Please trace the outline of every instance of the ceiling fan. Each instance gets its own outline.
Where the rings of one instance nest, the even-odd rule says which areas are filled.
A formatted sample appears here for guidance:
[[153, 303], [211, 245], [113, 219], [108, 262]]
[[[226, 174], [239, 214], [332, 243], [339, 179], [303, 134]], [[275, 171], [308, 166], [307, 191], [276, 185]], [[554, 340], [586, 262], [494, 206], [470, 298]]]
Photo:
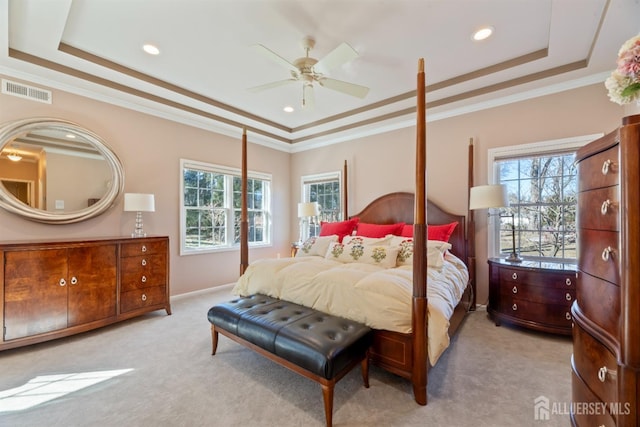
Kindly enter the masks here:
[[315, 82], [324, 87], [355, 97], [364, 98], [367, 94], [370, 88], [356, 84], [330, 78], [325, 76], [329, 71], [346, 63], [358, 57], [358, 53], [348, 44], [344, 42], [330, 52], [323, 58], [318, 60], [309, 56], [309, 52], [315, 45], [315, 40], [311, 37], [304, 37], [301, 42], [301, 46], [305, 50], [306, 55], [291, 62], [261, 44], [254, 45], [254, 49], [271, 60], [285, 67], [290, 71], [291, 77], [287, 79], [273, 82], [247, 89], [252, 92], [257, 92], [297, 82], [302, 82], [302, 107], [312, 107], [315, 103], [313, 88]]

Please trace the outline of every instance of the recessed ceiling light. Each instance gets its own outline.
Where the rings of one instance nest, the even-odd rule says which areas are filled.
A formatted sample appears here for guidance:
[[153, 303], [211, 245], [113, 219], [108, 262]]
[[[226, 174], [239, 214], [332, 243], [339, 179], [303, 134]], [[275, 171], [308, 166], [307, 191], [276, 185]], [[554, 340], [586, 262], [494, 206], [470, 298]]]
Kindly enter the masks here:
[[488, 26], [480, 29], [473, 33], [472, 38], [473, 40], [478, 41], [484, 40], [491, 36], [494, 30], [494, 28], [490, 26]]
[[64, 135], [67, 137], [65, 138], [74, 139], [77, 137], [73, 134], [69, 134], [71, 133]]
[[160, 53], [159, 48], [154, 45], [150, 44], [147, 44], [143, 45], [143, 50], [149, 54], [153, 55], [157, 55]]
[[294, 108], [292, 106], [288, 106], [288, 105], [284, 107], [283, 110], [284, 111], [288, 113], [294, 112]]

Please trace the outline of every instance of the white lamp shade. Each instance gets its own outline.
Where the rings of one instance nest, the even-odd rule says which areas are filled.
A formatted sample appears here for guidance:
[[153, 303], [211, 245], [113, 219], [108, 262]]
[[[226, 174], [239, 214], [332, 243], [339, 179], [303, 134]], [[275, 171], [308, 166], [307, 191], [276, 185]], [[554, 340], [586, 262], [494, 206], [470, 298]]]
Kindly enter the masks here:
[[320, 212], [319, 205], [317, 202], [305, 202], [303, 203], [298, 203], [298, 217], [302, 218], [305, 217], [317, 216]]
[[469, 210], [505, 207], [509, 206], [507, 190], [505, 185], [483, 185], [481, 186], [476, 186], [471, 188], [470, 193]]
[[151, 212], [155, 212], [155, 207], [154, 194], [130, 193], [125, 193], [124, 198], [124, 211]]

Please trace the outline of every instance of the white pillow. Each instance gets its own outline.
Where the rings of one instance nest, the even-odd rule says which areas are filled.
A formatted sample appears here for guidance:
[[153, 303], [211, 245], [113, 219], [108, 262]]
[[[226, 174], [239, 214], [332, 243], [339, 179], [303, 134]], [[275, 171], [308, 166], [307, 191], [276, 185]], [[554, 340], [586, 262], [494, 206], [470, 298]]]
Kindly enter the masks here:
[[[427, 266], [440, 269], [444, 264], [444, 254], [452, 247], [450, 243], [433, 240], [427, 240]], [[413, 265], [413, 238], [409, 237], [394, 236], [391, 241], [390, 244], [399, 248], [397, 263], [398, 266], [409, 265]]]
[[384, 237], [378, 238], [380, 237], [368, 237], [362, 236], [352, 235], [350, 236], [345, 236], [342, 241], [343, 244], [355, 244], [359, 241], [364, 245], [389, 245], [391, 241], [394, 236], [392, 235], [388, 235]]
[[332, 235], [328, 236], [321, 236], [323, 237], [314, 236], [307, 239], [301, 246], [296, 253], [296, 257], [315, 256], [320, 256], [324, 257], [330, 244], [333, 242], [337, 242], [338, 238], [338, 235]]
[[377, 265], [384, 268], [392, 268], [396, 266], [398, 252], [399, 248], [387, 245], [364, 245], [357, 240], [347, 244], [336, 242], [331, 242], [326, 254], [326, 258], [329, 259], [346, 263], [363, 263]]

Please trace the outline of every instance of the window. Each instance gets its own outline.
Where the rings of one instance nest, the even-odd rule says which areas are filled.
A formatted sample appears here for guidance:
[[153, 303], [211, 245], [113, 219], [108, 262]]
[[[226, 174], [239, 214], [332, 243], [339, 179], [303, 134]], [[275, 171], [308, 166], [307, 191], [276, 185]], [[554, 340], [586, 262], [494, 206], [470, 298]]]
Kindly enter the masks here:
[[[187, 160], [181, 160], [182, 181], [181, 190], [181, 254], [198, 253], [217, 250], [230, 249], [240, 245], [241, 198], [241, 171], [235, 169]], [[248, 173], [247, 196], [248, 240], [250, 246], [266, 245], [270, 243], [270, 190], [271, 176], [263, 174]]]
[[[509, 199], [509, 207], [501, 209], [499, 220], [494, 222], [489, 241], [489, 256], [497, 257], [510, 254], [513, 249], [512, 235], [515, 231], [515, 246], [521, 257], [545, 261], [576, 262], [576, 255], [577, 172], [575, 162], [575, 152], [581, 146], [599, 137], [600, 135], [587, 136], [494, 149], [489, 150], [489, 160], [493, 167], [493, 182], [506, 185]], [[513, 214], [513, 223], [509, 215]]]
[[302, 202], [318, 202], [320, 209], [320, 214], [316, 220], [312, 220], [308, 225], [308, 230], [300, 230], [304, 236], [318, 236], [321, 221], [329, 222], [333, 222], [342, 220], [342, 195], [341, 191], [342, 183], [340, 172], [331, 172], [323, 174], [304, 176], [302, 178]]

